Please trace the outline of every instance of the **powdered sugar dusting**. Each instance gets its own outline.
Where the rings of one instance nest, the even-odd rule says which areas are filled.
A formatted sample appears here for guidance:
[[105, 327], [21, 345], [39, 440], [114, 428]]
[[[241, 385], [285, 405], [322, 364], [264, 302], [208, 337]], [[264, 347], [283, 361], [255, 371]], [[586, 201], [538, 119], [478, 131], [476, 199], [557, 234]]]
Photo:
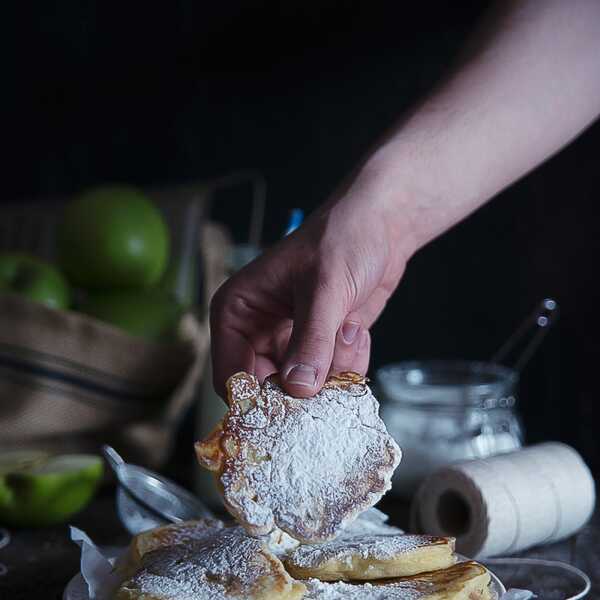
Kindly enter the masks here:
[[260, 386], [256, 378], [251, 375], [244, 373], [240, 373], [228, 380], [228, 385], [230, 396], [236, 399], [237, 402], [253, 399], [260, 391]]
[[376, 508], [369, 508], [358, 516], [355, 520], [344, 527], [341, 533], [353, 535], [371, 534], [378, 535], [398, 535], [404, 533], [400, 528], [387, 524], [388, 516], [384, 513]]
[[224, 527], [224, 523], [216, 519], [201, 519], [194, 521], [189, 521], [165, 526], [139, 534], [134, 539], [134, 543], [139, 549], [141, 554], [154, 550], [160, 547], [183, 544], [199, 540], [212, 535]]
[[312, 579], [305, 582], [307, 588], [307, 592], [303, 600], [418, 600], [426, 597], [434, 586], [410, 582], [406, 582], [384, 585], [375, 585], [368, 583], [354, 585], [341, 582], [333, 583], [327, 583]]
[[270, 551], [279, 557], [285, 557], [292, 551], [299, 546], [299, 542], [280, 529], [276, 528], [267, 537], [266, 544]]
[[[361, 512], [376, 503], [390, 487], [391, 476], [401, 457], [400, 449], [388, 433], [378, 414], [378, 404], [367, 385], [356, 375], [346, 379], [342, 375], [328, 385], [314, 398], [298, 399], [286, 395], [273, 379], [268, 379], [261, 389], [253, 376], [243, 373], [230, 378], [230, 411], [223, 424], [223, 440], [233, 440], [236, 450], [226, 456], [221, 477], [225, 502], [233, 514], [254, 535], [266, 535], [277, 526], [296, 539], [306, 542], [324, 541], [332, 538]], [[240, 402], [236, 394], [243, 394]]]
[[167, 600], [175, 599], [180, 600], [224, 600], [234, 598], [251, 598], [257, 585], [265, 586], [265, 582], [280, 590], [286, 585], [291, 586], [292, 581], [284, 571], [280, 562], [266, 551], [260, 540], [249, 537], [240, 526], [222, 530], [203, 539], [157, 549], [144, 555], [141, 570], [123, 586], [123, 590], [134, 590], [139, 594], [148, 594]]
[[340, 561], [354, 557], [365, 559], [383, 560], [392, 559], [424, 547], [444, 543], [444, 538], [424, 535], [393, 535], [353, 534], [343, 533], [337, 538], [327, 543], [315, 545], [301, 545], [290, 554], [287, 560], [295, 566], [303, 568], [312, 568], [317, 567], [332, 559]]
[[472, 561], [458, 563], [445, 569], [424, 573], [414, 576], [368, 583], [350, 584], [341, 582], [327, 583], [314, 579], [310, 579], [304, 582], [308, 591], [303, 600], [424, 600], [428, 598], [434, 598], [438, 600], [456, 598], [468, 598], [473, 600], [486, 598], [490, 599], [494, 597], [489, 588], [490, 577], [485, 567]]

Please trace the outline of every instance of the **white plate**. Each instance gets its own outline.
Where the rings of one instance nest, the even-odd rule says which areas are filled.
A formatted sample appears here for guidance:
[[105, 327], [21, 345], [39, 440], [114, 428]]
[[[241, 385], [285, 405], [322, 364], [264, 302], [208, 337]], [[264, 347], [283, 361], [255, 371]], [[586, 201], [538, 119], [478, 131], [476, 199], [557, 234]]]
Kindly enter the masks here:
[[[63, 600], [90, 600], [87, 585], [80, 572], [70, 580], [63, 593]], [[490, 586], [491, 590], [499, 599], [506, 590], [504, 586], [494, 573], [488, 570], [491, 576], [491, 581]]]

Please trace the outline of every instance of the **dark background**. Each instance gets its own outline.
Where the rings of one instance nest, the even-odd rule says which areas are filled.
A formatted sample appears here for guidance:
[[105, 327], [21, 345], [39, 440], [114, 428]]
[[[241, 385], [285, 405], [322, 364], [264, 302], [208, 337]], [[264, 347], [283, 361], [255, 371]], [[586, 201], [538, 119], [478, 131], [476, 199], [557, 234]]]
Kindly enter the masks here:
[[[342, 2], [338, 1], [228, 2], [173, 1], [156, 3], [72, 1], [57, 3], [31, 2], [5, 9], [9, 61], [3, 76], [4, 125], [1, 138], [4, 149], [3, 202], [73, 193], [100, 182], [117, 181], [156, 186], [210, 178], [240, 168], [256, 168], [266, 175], [269, 188], [265, 241], [273, 241], [282, 233], [289, 207], [315, 208], [357, 161], [376, 137], [443, 75], [486, 7], [485, 2]], [[529, 440], [560, 439], [576, 446], [598, 468], [596, 375], [600, 327], [596, 312], [598, 291], [597, 264], [600, 228], [595, 215], [600, 189], [598, 162], [600, 127], [596, 125], [560, 154], [418, 254], [410, 264], [403, 282], [373, 332], [373, 367], [401, 359], [437, 357], [487, 358], [542, 297], [553, 296], [561, 305], [561, 318], [523, 375], [519, 402]], [[245, 199], [232, 196], [219, 203], [214, 215], [230, 224], [240, 240], [246, 214]]]

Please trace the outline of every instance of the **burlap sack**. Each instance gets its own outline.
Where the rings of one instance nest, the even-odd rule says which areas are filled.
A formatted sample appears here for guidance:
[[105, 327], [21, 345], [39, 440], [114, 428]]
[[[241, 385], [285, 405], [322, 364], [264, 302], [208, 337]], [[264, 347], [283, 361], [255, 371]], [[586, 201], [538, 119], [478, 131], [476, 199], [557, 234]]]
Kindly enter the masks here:
[[208, 348], [207, 300], [225, 277], [225, 257], [228, 251], [228, 241], [224, 231], [208, 223], [202, 229], [200, 250], [205, 298], [196, 314], [188, 313], [181, 320], [178, 339], [171, 343], [159, 343], [132, 336], [108, 324], [74, 311], [57, 311], [10, 294], [0, 295], [0, 448], [37, 447], [55, 451], [96, 451], [101, 443], [113, 443], [128, 459], [151, 466], [159, 466], [167, 456], [178, 419], [193, 401], [203, 370]]

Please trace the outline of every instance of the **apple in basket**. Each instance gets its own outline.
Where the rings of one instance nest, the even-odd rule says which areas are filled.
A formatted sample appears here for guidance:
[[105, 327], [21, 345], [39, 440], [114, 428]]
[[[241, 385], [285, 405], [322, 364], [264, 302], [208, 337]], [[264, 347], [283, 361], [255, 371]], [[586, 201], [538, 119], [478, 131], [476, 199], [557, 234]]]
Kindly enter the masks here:
[[166, 269], [169, 251], [169, 232], [158, 208], [141, 192], [130, 186], [103, 186], [88, 191], [77, 197], [67, 205], [58, 236], [58, 246], [60, 266], [71, 282], [85, 289], [143, 288], [157, 284]]
[[75, 198], [67, 205], [58, 236], [60, 264], [72, 283], [84, 289], [83, 299], [76, 308], [82, 312], [111, 324], [133, 335], [156, 341], [167, 341], [173, 338], [183, 310], [162, 283], [169, 257], [169, 232], [159, 210], [141, 191], [129, 186], [102, 186], [88, 191]]
[[0, 292], [12, 292], [55, 309], [67, 309], [70, 303], [70, 292], [68, 283], [62, 274], [50, 264], [35, 257], [22, 253], [1, 253], [0, 258]]
[[87, 298], [78, 309], [84, 313], [116, 326], [133, 335], [156, 341], [168, 341], [174, 338], [178, 323], [182, 315], [183, 309], [173, 297], [159, 289], [147, 290], [119, 290], [97, 291], [90, 292]]

